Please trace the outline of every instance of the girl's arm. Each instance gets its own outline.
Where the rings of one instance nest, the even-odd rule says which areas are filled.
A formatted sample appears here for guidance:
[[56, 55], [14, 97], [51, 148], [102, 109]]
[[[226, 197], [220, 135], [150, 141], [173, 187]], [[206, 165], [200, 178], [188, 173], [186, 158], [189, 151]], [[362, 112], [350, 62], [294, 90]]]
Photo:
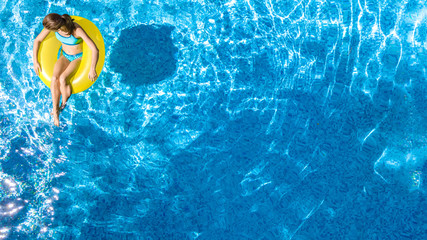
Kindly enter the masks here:
[[92, 60], [90, 69], [89, 78], [90, 79], [93, 81], [95, 81], [97, 77], [96, 68], [99, 56], [99, 51], [96, 45], [92, 40], [81, 27], [78, 27], [76, 30], [76, 36], [82, 38], [84, 42], [88, 45], [92, 52]]
[[40, 44], [47, 36], [50, 32], [49, 30], [45, 29], [43, 29], [41, 33], [35, 38], [33, 46], [33, 60], [34, 70], [38, 76], [41, 69], [40, 65], [38, 61], [38, 52]]

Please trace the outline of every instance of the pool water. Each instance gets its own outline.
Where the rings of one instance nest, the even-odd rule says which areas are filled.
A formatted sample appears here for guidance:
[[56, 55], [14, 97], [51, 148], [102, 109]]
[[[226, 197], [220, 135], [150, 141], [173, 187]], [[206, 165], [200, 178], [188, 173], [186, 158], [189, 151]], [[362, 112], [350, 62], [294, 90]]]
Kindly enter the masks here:
[[[426, 220], [427, 124], [427, 2], [423, 0], [396, 1], [356, 0], [323, 1], [315, 0], [167, 0], [163, 1], [111, 0], [84, 1], [0, 0], [0, 239], [371, 239], [427, 239]], [[96, 83], [87, 91], [72, 95], [66, 108], [60, 115], [60, 127], [55, 127], [49, 113], [52, 107], [50, 91], [33, 71], [32, 58], [33, 41], [41, 30], [44, 16], [52, 12], [81, 16], [95, 22], [103, 35], [107, 52], [104, 69]]]

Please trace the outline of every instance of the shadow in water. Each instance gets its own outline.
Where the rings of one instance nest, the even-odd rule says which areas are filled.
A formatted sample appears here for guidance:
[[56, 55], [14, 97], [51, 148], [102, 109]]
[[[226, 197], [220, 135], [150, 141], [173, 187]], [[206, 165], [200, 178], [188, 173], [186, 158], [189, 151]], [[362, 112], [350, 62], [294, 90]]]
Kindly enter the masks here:
[[171, 76], [175, 72], [176, 66], [176, 61], [175, 56], [177, 49], [173, 44], [170, 34], [175, 27], [170, 26], [150, 25], [140, 25], [122, 31], [120, 36], [114, 47], [110, 59], [111, 67], [114, 71], [123, 74], [122, 83], [128, 84], [134, 86], [140, 86], [146, 84], [156, 83]]

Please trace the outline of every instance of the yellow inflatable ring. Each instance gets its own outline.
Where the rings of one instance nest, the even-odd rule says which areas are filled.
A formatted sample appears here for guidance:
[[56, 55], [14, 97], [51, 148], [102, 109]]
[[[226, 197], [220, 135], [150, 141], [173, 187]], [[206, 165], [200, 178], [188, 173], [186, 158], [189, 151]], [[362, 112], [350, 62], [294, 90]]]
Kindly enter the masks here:
[[[38, 53], [38, 60], [41, 66], [41, 71], [39, 75], [40, 79], [49, 87], [50, 87], [54, 66], [57, 60], [58, 52], [62, 44], [56, 39], [54, 32], [50, 32], [40, 45]], [[88, 77], [92, 58], [92, 51], [83, 40], [83, 56], [80, 65], [75, 73], [69, 77], [69, 81], [71, 84], [73, 94], [87, 90], [93, 83]], [[103, 67], [105, 59], [105, 47], [103, 38], [98, 28], [90, 20], [77, 16], [71, 16], [74, 20], [77, 23], [82, 27], [87, 34], [95, 43], [99, 51], [99, 56], [96, 68], [96, 71], [99, 77]]]

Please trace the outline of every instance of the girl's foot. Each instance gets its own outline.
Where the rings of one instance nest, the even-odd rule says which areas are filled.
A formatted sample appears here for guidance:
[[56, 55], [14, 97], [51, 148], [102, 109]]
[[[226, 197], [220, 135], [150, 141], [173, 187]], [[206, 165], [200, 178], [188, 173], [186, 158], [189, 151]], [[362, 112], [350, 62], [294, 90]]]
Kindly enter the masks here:
[[62, 103], [59, 109], [61, 111], [66, 107], [66, 103]]
[[[64, 104], [62, 104], [59, 109], [60, 112], [65, 109], [66, 105], [66, 103]], [[51, 111], [50, 114], [51, 115], [53, 116], [53, 111]]]
[[58, 127], [59, 127], [59, 110], [53, 110], [54, 125]]

